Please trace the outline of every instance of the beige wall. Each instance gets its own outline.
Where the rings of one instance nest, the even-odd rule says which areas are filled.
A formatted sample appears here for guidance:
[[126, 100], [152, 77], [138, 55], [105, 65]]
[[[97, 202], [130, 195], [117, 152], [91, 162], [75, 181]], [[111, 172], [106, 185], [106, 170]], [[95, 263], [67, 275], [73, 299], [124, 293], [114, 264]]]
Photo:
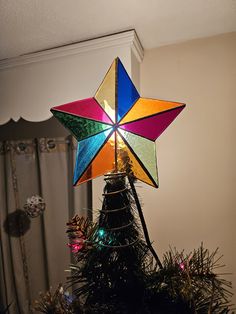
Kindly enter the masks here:
[[236, 33], [232, 33], [204, 39], [196, 40], [146, 51], [144, 61], [141, 66], [141, 96], [185, 102], [187, 107], [176, 120], [157, 141], [157, 150], [160, 186], [158, 190], [144, 186], [138, 190], [144, 204], [144, 211], [151, 236], [160, 255], [171, 246], [188, 251], [198, 247], [203, 240], [205, 246], [211, 250], [219, 247], [227, 267], [224, 271], [229, 271], [235, 274], [229, 278], [234, 281], [234, 290], [236, 294], [236, 174], [235, 166], [236, 160], [235, 131], [236, 127]]

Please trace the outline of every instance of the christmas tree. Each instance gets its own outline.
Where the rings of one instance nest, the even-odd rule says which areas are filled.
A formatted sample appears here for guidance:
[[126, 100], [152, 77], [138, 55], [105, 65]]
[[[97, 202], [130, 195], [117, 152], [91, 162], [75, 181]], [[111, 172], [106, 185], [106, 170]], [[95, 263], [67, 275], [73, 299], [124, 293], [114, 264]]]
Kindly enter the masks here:
[[145, 232], [141, 232], [143, 226], [140, 222], [138, 207], [141, 205], [135, 201], [137, 194], [132, 182], [128, 183], [126, 175], [122, 173], [108, 175], [104, 178], [106, 182], [104, 190], [102, 208], [96, 223], [75, 215], [68, 223], [67, 233], [70, 241], [69, 245], [74, 255], [76, 263], [71, 266], [71, 274], [68, 278], [67, 288], [73, 287], [72, 295], [65, 293], [61, 285], [57, 290], [54, 295], [49, 292], [41, 297], [41, 301], [37, 304], [36, 308], [43, 313], [68, 313], [95, 314], [99, 313], [110, 314], [151, 314], [158, 313], [162, 314], [229, 313], [230, 309], [231, 284], [213, 272], [221, 266], [216, 251], [211, 254], [202, 246], [191, 254], [178, 253], [177, 251], [170, 251], [165, 254], [162, 265], [158, 257], [154, 254], [149, 239], [145, 239]]

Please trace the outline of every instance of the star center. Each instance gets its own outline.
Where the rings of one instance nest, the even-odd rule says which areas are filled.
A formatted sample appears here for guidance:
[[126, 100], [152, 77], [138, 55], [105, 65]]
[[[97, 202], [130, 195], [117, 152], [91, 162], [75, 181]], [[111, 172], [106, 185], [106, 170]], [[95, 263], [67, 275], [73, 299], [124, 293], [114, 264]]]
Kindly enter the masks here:
[[120, 124], [116, 123], [113, 125], [113, 130], [116, 131], [118, 129], [119, 125]]

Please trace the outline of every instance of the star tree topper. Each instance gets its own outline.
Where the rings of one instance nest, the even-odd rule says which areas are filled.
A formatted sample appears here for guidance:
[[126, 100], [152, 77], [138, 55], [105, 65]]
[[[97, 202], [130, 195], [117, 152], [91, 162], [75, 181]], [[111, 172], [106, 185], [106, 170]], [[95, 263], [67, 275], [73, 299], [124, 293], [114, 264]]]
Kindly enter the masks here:
[[104, 79], [97, 91], [94, 97], [69, 103], [51, 108], [53, 114], [76, 138], [78, 142], [77, 154], [74, 175], [74, 185], [78, 185], [82, 183], [109, 172], [124, 172], [154, 187], [158, 187], [158, 177], [156, 161], [156, 154], [155, 141], [184, 108], [185, 104], [174, 102], [145, 98], [141, 98], [119, 58], [116, 58], [113, 62]]

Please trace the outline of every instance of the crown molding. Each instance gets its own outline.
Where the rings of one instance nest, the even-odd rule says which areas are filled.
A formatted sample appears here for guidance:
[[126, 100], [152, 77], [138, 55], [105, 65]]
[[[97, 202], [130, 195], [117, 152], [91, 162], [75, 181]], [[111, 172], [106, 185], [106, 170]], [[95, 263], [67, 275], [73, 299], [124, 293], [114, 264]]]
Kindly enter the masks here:
[[122, 32], [101, 37], [72, 44], [37, 52], [24, 55], [7, 59], [0, 60], [0, 70], [24, 65], [48, 60], [67, 56], [79, 54], [94, 50], [112, 47], [129, 46], [140, 63], [143, 60], [144, 52], [143, 48], [135, 30], [130, 30]]
[[141, 63], [143, 61], [144, 55], [144, 49], [135, 30], [133, 30], [133, 39], [131, 45], [131, 49], [134, 54], [139, 62]]

